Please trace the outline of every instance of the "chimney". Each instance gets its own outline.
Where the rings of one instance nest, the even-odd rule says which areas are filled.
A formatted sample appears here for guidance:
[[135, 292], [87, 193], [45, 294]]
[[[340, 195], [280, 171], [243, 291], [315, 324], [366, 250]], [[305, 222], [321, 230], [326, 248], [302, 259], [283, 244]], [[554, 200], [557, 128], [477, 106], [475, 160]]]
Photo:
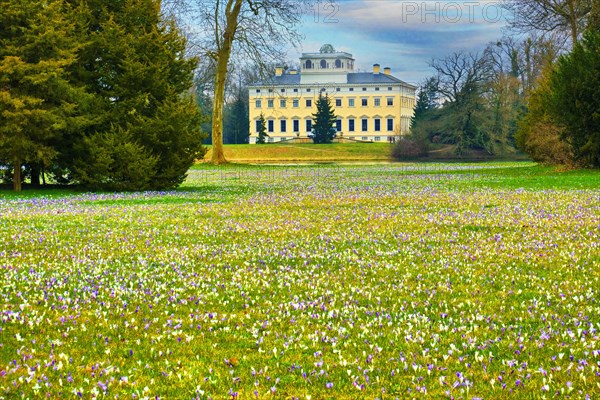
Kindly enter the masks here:
[[380, 72], [380, 65], [378, 64], [374, 64], [373, 67], [373, 74], [379, 74]]
[[295, 69], [291, 69], [289, 72], [290, 75], [297, 75], [298, 71]]
[[278, 76], [282, 76], [283, 72], [283, 68], [281, 66], [277, 66], [275, 69], [275, 76], [280, 77]]
[[384, 70], [384, 74], [387, 75], [391, 75], [391, 68], [389, 67], [385, 67]]

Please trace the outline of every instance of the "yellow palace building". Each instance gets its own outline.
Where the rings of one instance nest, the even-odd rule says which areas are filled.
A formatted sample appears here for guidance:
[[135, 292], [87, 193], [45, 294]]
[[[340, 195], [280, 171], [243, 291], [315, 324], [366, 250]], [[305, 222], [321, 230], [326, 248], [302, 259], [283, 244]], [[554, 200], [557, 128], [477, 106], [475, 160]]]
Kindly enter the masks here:
[[352, 54], [335, 51], [331, 45], [326, 44], [316, 53], [303, 53], [300, 59], [301, 69], [285, 71], [281, 68], [276, 68], [275, 75], [267, 80], [249, 87], [250, 143], [256, 143], [258, 122], [261, 112], [265, 117], [269, 143], [296, 138], [307, 138], [312, 129], [312, 116], [316, 111], [316, 101], [320, 95], [329, 95], [337, 119], [336, 123], [337, 137], [365, 141], [393, 141], [395, 136], [408, 134], [415, 104], [415, 87], [391, 75], [391, 68], [381, 69], [380, 64], [374, 64], [372, 72], [354, 72], [354, 60]]

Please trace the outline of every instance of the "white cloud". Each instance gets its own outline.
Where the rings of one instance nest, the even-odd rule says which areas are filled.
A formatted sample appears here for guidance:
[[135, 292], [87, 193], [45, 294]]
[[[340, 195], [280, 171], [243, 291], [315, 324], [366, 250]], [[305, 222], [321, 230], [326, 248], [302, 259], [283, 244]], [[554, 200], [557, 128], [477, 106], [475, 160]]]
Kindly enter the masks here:
[[470, 1], [406, 1], [384, 0], [338, 0], [336, 8], [325, 8], [326, 2], [321, 3], [320, 10], [312, 10], [302, 29], [306, 36], [302, 51], [307, 52], [317, 51], [323, 43], [331, 43], [337, 50], [351, 52], [356, 60], [356, 67], [365, 70], [370, 70], [373, 63], [379, 63], [383, 66], [390, 66], [394, 75], [414, 84], [433, 73], [427, 65], [432, 58], [441, 57], [458, 50], [478, 51], [487, 44], [500, 38], [505, 24], [503, 19], [498, 21], [499, 2], [492, 0]]

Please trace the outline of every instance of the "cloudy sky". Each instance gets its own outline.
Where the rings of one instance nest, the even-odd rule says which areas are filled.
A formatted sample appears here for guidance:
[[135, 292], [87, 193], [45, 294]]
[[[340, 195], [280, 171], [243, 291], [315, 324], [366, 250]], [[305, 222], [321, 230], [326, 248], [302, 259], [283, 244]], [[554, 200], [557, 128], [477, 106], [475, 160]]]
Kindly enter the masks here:
[[[441, 57], [457, 50], [480, 51], [488, 42], [497, 41], [502, 35], [502, 30], [506, 25], [506, 11], [500, 8], [500, 0], [462, 1], [445, 1], [363, 0], [337, 0], [334, 4], [323, 0], [319, 5], [307, 10], [304, 23], [300, 31], [305, 35], [302, 48], [302, 52], [317, 52], [322, 44], [329, 43], [337, 50], [351, 52], [356, 60], [355, 68], [367, 71], [372, 69], [372, 64], [379, 63], [382, 67], [391, 66], [393, 75], [410, 83], [416, 84], [433, 73], [427, 64], [433, 57]], [[298, 60], [299, 52], [290, 51], [290, 58]]]

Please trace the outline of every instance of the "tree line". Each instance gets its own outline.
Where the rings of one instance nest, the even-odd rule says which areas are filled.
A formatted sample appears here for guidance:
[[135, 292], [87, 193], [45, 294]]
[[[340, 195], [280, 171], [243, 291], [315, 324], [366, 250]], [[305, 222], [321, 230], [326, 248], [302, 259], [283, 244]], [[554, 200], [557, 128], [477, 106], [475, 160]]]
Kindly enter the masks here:
[[506, 0], [503, 4], [512, 17], [508, 34], [479, 53], [458, 52], [430, 61], [435, 74], [420, 85], [410, 136], [399, 141], [394, 150], [395, 157], [416, 157], [426, 155], [431, 147], [440, 144], [452, 145], [458, 155], [478, 150], [493, 155], [508, 155], [517, 148], [526, 152], [535, 160], [545, 163], [572, 166], [600, 166], [600, 49], [600, 2], [596, 0]]
[[[5, 182], [11, 182], [18, 191], [25, 176], [37, 185], [48, 176], [58, 183], [78, 183], [93, 188], [120, 190], [171, 188], [182, 182], [190, 165], [204, 154], [202, 124], [213, 140], [212, 162], [223, 163], [223, 131], [232, 132], [229, 142], [245, 142], [248, 130], [246, 81], [231, 79], [232, 62], [258, 66], [247, 78], [253, 81], [264, 75], [274, 60], [282, 60], [285, 43], [297, 44], [300, 38], [294, 31], [309, 0], [215, 0], [211, 2], [192, 0], [117, 0], [109, 2], [98, 0], [0, 0], [3, 12], [0, 16], [0, 177]], [[517, 146], [539, 161], [576, 165], [599, 166], [598, 92], [599, 0], [504, 0], [513, 17], [513, 32], [529, 36], [507, 36], [478, 53], [458, 52], [430, 62], [437, 74], [423, 82], [415, 111], [412, 136], [400, 141], [395, 152], [423, 154], [436, 143], [453, 145], [459, 154], [475, 149], [498, 155]], [[190, 90], [199, 59], [203, 70], [213, 72], [196, 79], [196, 93]], [[191, 47], [179, 28], [186, 29]], [[209, 110], [203, 118], [198, 109]], [[198, 57], [190, 57], [190, 48]]]
[[174, 188], [182, 182], [191, 164], [206, 151], [201, 144], [204, 137], [200, 130], [201, 115], [190, 89], [198, 60], [186, 56], [186, 40], [173, 20], [163, 17], [160, 0], [118, 0], [107, 2], [100, 0], [24, 0], [19, 2], [2, 0], [0, 19], [0, 169], [4, 182], [11, 182], [18, 191], [25, 176], [35, 185], [48, 176], [58, 183], [78, 183], [94, 189], [125, 190], [159, 189]]

